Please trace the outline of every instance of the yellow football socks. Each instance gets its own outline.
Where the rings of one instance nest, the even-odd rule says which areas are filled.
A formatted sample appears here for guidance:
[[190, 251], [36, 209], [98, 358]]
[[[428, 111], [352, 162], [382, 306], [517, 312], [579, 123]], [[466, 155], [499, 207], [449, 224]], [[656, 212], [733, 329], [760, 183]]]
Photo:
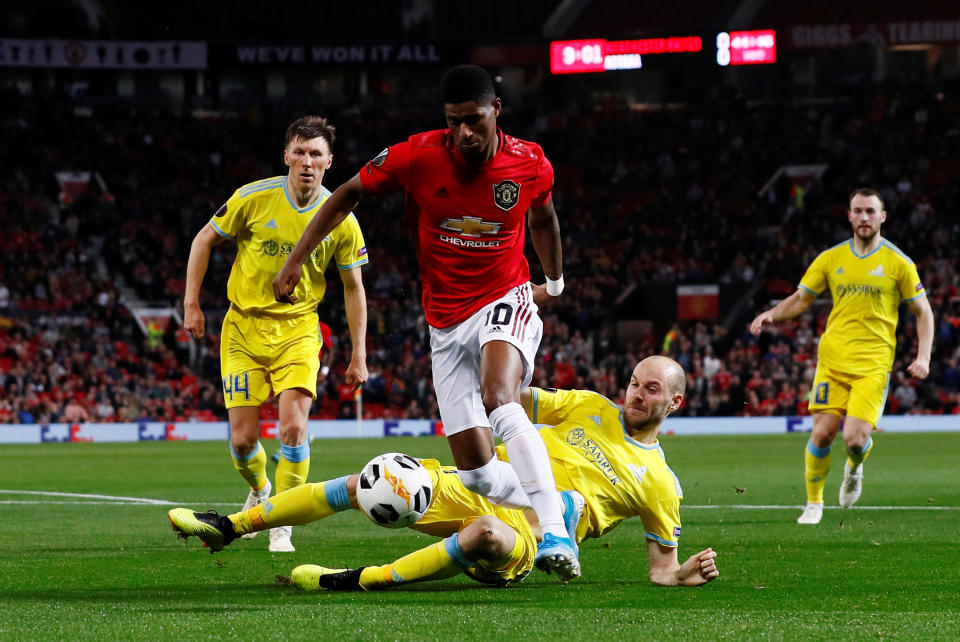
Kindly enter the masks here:
[[374, 590], [411, 582], [442, 579], [453, 576], [475, 564], [465, 558], [459, 548], [456, 533], [449, 538], [413, 552], [389, 564], [382, 566], [371, 566], [364, 568], [360, 575], [359, 584], [364, 590]]
[[855, 449], [847, 448], [848, 459], [848, 463], [851, 469], [854, 469], [866, 460], [872, 450], [873, 446], [872, 437], [868, 437], [867, 441], [863, 448], [859, 449]]
[[261, 444], [257, 442], [256, 449], [251, 453], [245, 457], [240, 457], [231, 444], [230, 449], [231, 455], [233, 459], [235, 468], [247, 482], [252, 490], [257, 491], [263, 489], [267, 482], [266, 468], [267, 456]]
[[309, 472], [310, 460], [310, 452], [309, 441], [297, 446], [289, 446], [281, 443], [281, 452], [276, 471], [275, 480], [275, 492], [278, 494], [305, 483]]
[[347, 483], [348, 475], [340, 478], [323, 482], [300, 485], [279, 494], [245, 512], [228, 515], [238, 534], [259, 531], [278, 526], [307, 524], [351, 508], [347, 491]]
[[805, 475], [807, 498], [807, 503], [823, 503], [823, 495], [827, 476], [829, 472], [831, 459], [830, 455], [831, 447], [816, 447], [810, 439], [805, 448]]

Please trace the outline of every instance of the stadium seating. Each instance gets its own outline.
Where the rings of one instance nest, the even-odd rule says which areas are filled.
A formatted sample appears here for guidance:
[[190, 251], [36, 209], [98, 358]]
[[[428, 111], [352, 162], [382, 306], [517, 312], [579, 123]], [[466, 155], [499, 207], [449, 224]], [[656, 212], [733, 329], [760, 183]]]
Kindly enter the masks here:
[[[819, 304], [795, 323], [755, 340], [744, 328], [754, 312], [790, 292], [815, 253], [849, 235], [842, 208], [850, 188], [866, 181], [881, 188], [890, 214], [884, 233], [919, 264], [937, 319], [935, 358], [928, 381], [906, 380], [916, 395], [890, 393], [890, 412], [957, 412], [956, 363], [960, 341], [960, 279], [957, 274], [960, 232], [952, 217], [960, 97], [956, 87], [918, 87], [892, 84], [875, 87], [852, 102], [843, 96], [811, 103], [767, 103], [747, 108], [705, 99], [676, 109], [638, 112], [617, 101], [597, 106], [563, 105], [542, 114], [523, 104], [502, 118], [505, 129], [541, 142], [555, 165], [557, 180], [554, 193], [563, 231], [567, 294], [543, 313], [546, 329], [534, 383], [593, 388], [619, 399], [636, 359], [660, 351], [680, 359], [691, 375], [685, 414], [802, 414], [816, 353], [813, 341], [825, 323], [828, 306]], [[279, 172], [275, 143], [290, 115], [282, 105], [265, 104], [255, 112], [209, 119], [114, 101], [96, 105], [93, 119], [67, 96], [49, 100], [41, 110], [32, 98], [9, 94], [2, 103], [0, 163], [16, 169], [0, 180], [0, 251], [0, 411], [8, 421], [61, 419], [73, 392], [93, 420], [221, 417], [217, 332], [232, 255], [228, 245], [215, 250], [200, 299], [209, 316], [208, 334], [191, 362], [170, 331], [160, 347], [148, 347], [123, 305], [130, 298], [178, 307], [191, 237], [239, 184]], [[370, 249], [371, 265], [364, 271], [370, 310], [368, 355], [381, 380], [367, 387], [369, 416], [437, 416], [429, 369], [429, 343], [420, 308], [415, 254], [401, 217], [401, 197], [364, 202], [358, 213]], [[760, 288], [735, 316], [706, 323], [678, 322], [669, 345], [662, 341], [669, 328], [657, 323], [646, 337], [619, 336], [617, 299], [630, 284], [638, 288], [707, 282]], [[330, 186], [344, 180], [386, 144], [437, 123], [429, 104], [417, 108], [331, 111], [339, 136]], [[337, 391], [350, 347], [339, 282], [334, 278], [320, 314], [333, 328], [331, 374], [322, 382], [312, 416], [327, 417], [353, 412]], [[798, 201], [783, 185], [759, 198], [758, 190], [781, 164], [829, 163], [829, 172]], [[107, 188], [68, 203], [60, 199], [51, 172], [62, 167], [94, 169], [104, 177]], [[915, 326], [908, 312], [900, 324], [896, 370], [904, 369], [915, 342]]]

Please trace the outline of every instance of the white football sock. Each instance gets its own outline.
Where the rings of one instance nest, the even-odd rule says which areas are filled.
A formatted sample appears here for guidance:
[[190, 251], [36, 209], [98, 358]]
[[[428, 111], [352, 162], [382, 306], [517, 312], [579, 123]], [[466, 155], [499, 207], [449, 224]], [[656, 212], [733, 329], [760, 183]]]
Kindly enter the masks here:
[[486, 464], [478, 469], [457, 471], [465, 487], [474, 492], [488, 498], [492, 503], [509, 508], [530, 508], [531, 504], [514, 469], [509, 463], [494, 457]]
[[563, 520], [563, 506], [561, 497], [556, 488], [548, 453], [541, 437], [532, 424], [520, 404], [513, 402], [496, 408], [489, 416], [494, 431], [504, 443], [512, 466], [538, 518], [542, 532], [564, 537], [568, 536]]

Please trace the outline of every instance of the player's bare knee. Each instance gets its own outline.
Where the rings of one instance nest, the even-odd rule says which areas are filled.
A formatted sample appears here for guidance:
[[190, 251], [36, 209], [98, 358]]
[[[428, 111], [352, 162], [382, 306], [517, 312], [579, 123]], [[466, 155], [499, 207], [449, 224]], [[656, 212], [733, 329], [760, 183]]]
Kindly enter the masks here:
[[295, 422], [278, 425], [278, 432], [280, 437], [281, 443], [291, 446], [299, 446], [307, 441], [307, 434], [305, 426]]
[[845, 445], [847, 449], [855, 453], [860, 453], [866, 446], [870, 436], [858, 433], [853, 433], [847, 434], [846, 432], [843, 436]]
[[231, 445], [235, 453], [242, 459], [250, 455], [256, 450], [258, 441], [255, 435], [252, 437], [239, 431], [231, 434]]
[[509, 403], [520, 401], [519, 391], [512, 390], [509, 386], [499, 386], [482, 387], [481, 392], [482, 403], [488, 415], [498, 408]]
[[515, 535], [512, 529], [495, 517], [487, 515], [479, 518], [463, 530], [458, 537], [459, 544], [465, 555], [472, 559], [494, 559], [502, 557], [508, 554], [512, 551], [515, 541]]
[[830, 446], [835, 438], [840, 426], [840, 418], [835, 415], [824, 413], [815, 417], [814, 424], [810, 438], [816, 447], [825, 447]]

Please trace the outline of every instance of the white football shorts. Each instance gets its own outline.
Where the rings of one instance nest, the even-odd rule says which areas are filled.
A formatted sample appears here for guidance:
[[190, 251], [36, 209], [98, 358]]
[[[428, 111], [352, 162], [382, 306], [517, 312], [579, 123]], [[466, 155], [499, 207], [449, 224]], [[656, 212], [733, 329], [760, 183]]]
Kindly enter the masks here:
[[542, 337], [543, 325], [534, 302], [530, 283], [524, 283], [512, 289], [501, 298], [486, 305], [460, 324], [444, 329], [430, 328], [433, 380], [445, 434], [449, 435], [475, 427], [491, 427], [481, 397], [479, 374], [482, 346], [491, 341], [505, 341], [516, 347], [521, 354], [524, 365], [522, 388], [531, 383], [536, 354]]

